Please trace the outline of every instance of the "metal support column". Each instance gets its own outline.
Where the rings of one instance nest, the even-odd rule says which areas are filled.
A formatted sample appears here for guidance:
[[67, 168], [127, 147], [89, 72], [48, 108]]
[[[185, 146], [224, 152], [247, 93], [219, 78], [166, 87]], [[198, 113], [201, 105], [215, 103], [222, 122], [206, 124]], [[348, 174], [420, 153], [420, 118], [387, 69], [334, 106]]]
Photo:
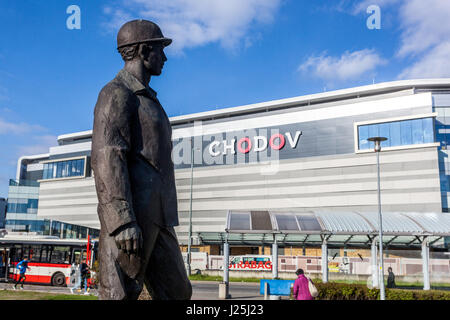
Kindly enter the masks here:
[[[278, 246], [276, 234], [274, 234], [273, 237], [274, 243], [273, 241], [272, 248], [272, 277], [273, 279], [277, 279], [278, 277]], [[270, 294], [269, 297], [270, 300], [280, 300], [280, 296]]]
[[328, 281], [328, 253], [327, 240], [328, 239], [324, 238], [322, 244], [322, 281], [323, 283], [327, 283]]
[[377, 249], [377, 241], [376, 237], [372, 240], [371, 251], [371, 265], [372, 283], [372, 287], [377, 287], [379, 286], [378, 279], [378, 268]]
[[223, 281], [219, 286], [219, 298], [224, 299], [228, 299], [231, 297], [229, 293], [229, 252], [228, 235], [227, 233], [225, 240], [225, 242], [223, 246], [223, 253], [224, 257], [223, 262], [223, 268], [224, 272]]
[[422, 253], [423, 273], [423, 279], [424, 285], [423, 290], [430, 290], [430, 285], [429, 266], [429, 248], [428, 239], [426, 238], [425, 237], [422, 243]]
[[277, 242], [276, 235], [274, 235], [274, 242], [272, 245], [272, 261], [273, 259], [272, 268], [272, 278], [274, 279], [278, 278], [278, 246]]
[[191, 161], [190, 192], [190, 200], [189, 219], [188, 242], [187, 263], [187, 271], [188, 275], [191, 275], [191, 256], [192, 234], [192, 208], [193, 186], [193, 178], [194, 156], [194, 148], [192, 144], [192, 137], [191, 140]]

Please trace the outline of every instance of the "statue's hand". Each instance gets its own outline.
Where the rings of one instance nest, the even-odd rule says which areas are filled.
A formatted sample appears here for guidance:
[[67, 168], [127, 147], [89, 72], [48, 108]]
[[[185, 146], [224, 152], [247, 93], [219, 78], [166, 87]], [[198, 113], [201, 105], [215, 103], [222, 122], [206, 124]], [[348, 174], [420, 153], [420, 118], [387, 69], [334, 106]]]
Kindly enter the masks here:
[[126, 254], [135, 254], [139, 252], [142, 247], [143, 241], [141, 230], [136, 223], [133, 223], [128, 226], [115, 235], [115, 241], [117, 246], [119, 250], [123, 250]]

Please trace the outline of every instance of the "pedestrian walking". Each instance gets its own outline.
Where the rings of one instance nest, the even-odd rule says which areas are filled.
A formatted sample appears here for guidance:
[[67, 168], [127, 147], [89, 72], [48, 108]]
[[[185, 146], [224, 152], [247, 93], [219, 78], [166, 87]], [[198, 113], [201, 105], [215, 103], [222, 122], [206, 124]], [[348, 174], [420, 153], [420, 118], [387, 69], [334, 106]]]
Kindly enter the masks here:
[[296, 272], [297, 278], [294, 283], [293, 292], [295, 300], [314, 300], [314, 298], [311, 294], [309, 290], [309, 281], [313, 282], [312, 281], [312, 280], [308, 278], [304, 275], [304, 273], [303, 269], [298, 269]]
[[84, 294], [86, 295], [88, 294], [87, 289], [87, 280], [89, 276], [89, 267], [84, 259], [80, 265], [80, 267], [81, 283], [84, 288]]
[[23, 260], [19, 262], [16, 266], [17, 269], [19, 269], [19, 277], [16, 281], [15, 285], [14, 286], [14, 290], [16, 290], [18, 284], [20, 283], [21, 284], [21, 288], [23, 291], [23, 285], [26, 279], [26, 276], [25, 276], [27, 269], [31, 269], [28, 266], [28, 260], [29, 259], [25, 258]]
[[387, 288], [396, 288], [395, 279], [395, 274], [393, 272], [391, 266], [390, 268], [389, 266], [388, 271]]

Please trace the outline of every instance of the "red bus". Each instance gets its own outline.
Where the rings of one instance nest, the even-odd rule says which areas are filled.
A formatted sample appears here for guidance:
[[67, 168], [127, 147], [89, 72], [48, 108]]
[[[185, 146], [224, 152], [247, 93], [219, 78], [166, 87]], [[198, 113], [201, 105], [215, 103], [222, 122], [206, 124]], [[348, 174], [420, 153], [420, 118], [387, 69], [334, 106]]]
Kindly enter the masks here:
[[54, 286], [65, 286], [69, 284], [73, 264], [77, 265], [85, 258], [88, 264], [91, 268], [95, 258], [97, 241], [72, 239], [60, 239], [56, 237], [48, 236], [25, 236], [5, 235], [0, 241], [0, 279], [7, 281], [14, 281], [18, 279], [19, 273], [16, 266], [23, 258], [27, 257], [29, 270], [27, 270], [25, 283], [44, 284], [50, 284]]

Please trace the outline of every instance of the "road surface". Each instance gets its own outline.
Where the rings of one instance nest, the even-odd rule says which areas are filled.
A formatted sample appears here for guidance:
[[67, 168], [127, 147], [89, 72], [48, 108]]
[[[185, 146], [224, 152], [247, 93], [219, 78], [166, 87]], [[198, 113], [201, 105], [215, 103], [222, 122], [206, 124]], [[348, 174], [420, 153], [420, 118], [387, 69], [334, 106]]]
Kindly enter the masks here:
[[[259, 294], [259, 283], [240, 283], [232, 282], [230, 285], [229, 292], [231, 295], [231, 299], [236, 300], [263, 300], [265, 297]], [[205, 281], [191, 281], [193, 291], [192, 300], [219, 300], [219, 282]], [[23, 289], [32, 291], [65, 294], [70, 294], [70, 289], [66, 287], [56, 287], [44, 285], [31, 285], [25, 284]], [[0, 282], [0, 290], [12, 290], [14, 283], [10, 283]], [[97, 295], [96, 290], [92, 290], [91, 294]], [[20, 284], [18, 288], [19, 291]]]

